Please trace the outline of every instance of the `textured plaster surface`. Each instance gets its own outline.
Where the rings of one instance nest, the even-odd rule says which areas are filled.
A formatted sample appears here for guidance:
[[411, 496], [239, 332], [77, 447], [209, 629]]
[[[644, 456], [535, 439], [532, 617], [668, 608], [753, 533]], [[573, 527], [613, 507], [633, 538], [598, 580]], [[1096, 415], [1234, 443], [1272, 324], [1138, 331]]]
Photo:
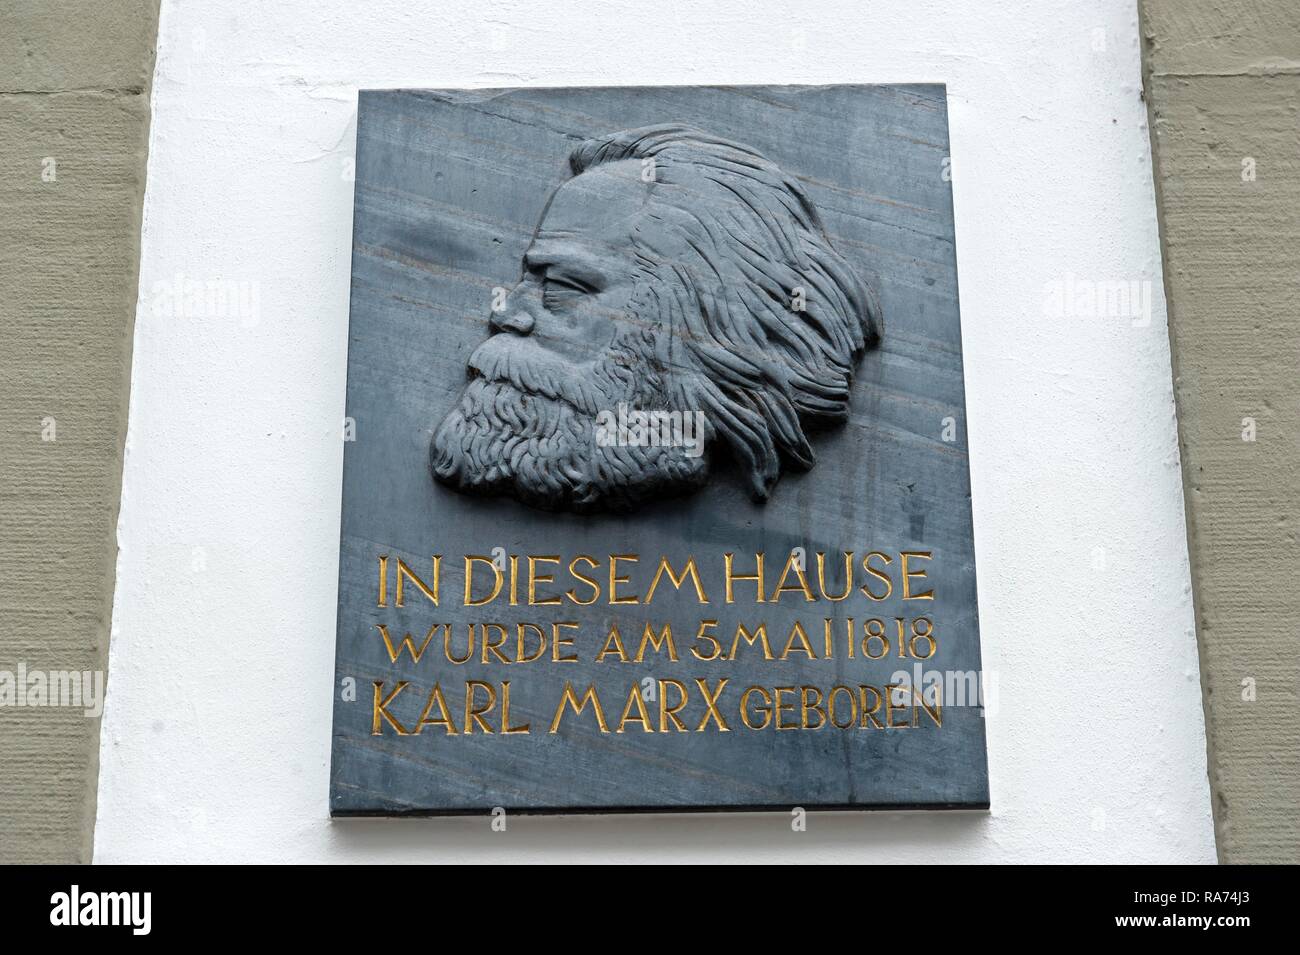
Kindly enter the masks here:
[[[21, 0], [0, 8], [0, 318], [0, 639], [0, 671], [104, 670], [116, 555], [115, 542], [135, 302], [148, 114], [147, 92], [156, 28], [156, 2], [117, 2], [71, 6]], [[22, 708], [0, 707], [0, 861], [90, 861], [99, 723], [80, 708]]]
[[1148, 2], [1142, 4], [1150, 110], [1153, 121], [1171, 335], [1210, 753], [1209, 767], [1220, 857], [1226, 863], [1300, 862], [1300, 635], [1294, 624], [1300, 616], [1300, 547], [1297, 543], [1300, 490], [1297, 468], [1300, 407], [1295, 386], [1300, 378], [1300, 270], [1295, 253], [1300, 244], [1300, 8], [1293, 3]]
[[[164, 3], [159, 45], [109, 697], [101, 746], [98, 860], [526, 860], [955, 861], [1213, 861], [1214, 849], [1173, 400], [1135, 7], [1131, 2], [1077, 3], [826, 2], [797, 8], [770, 0], [708, 3], [387, 2], [365, 6], [296, 2], [238, 7]], [[357, 88], [947, 82], [982, 645], [1000, 696], [988, 726], [990, 813], [813, 815], [805, 833], [791, 832], [789, 815], [511, 819], [507, 833], [492, 833], [488, 818], [329, 821], [327, 804], [356, 108]], [[1054, 307], [1069, 282], [1147, 282], [1149, 314], [1112, 316]], [[179, 277], [245, 283], [244, 308], [155, 313], [151, 301]]]

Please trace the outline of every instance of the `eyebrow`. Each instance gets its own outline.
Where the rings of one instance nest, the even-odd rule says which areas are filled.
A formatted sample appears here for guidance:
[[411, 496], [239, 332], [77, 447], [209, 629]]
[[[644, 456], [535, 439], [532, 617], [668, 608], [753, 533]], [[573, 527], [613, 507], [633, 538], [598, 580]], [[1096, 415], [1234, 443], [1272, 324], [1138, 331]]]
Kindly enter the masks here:
[[566, 236], [540, 236], [524, 255], [524, 265], [528, 270], [553, 269], [563, 275], [568, 275], [592, 285], [601, 285], [607, 280], [607, 272], [599, 258]]

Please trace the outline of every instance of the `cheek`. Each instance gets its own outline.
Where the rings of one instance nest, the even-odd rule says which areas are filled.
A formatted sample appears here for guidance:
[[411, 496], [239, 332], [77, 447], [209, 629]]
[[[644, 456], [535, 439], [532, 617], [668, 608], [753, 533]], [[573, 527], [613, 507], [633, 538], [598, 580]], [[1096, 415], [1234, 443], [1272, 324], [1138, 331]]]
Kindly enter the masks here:
[[628, 313], [631, 299], [631, 289], [620, 286], [619, 287], [605, 290], [596, 295], [589, 296], [583, 304], [585, 313], [591, 320], [605, 323], [611, 326], [626, 324], [632, 316]]
[[575, 339], [598, 351], [609, 343], [630, 324], [627, 308], [630, 296], [623, 290], [606, 290], [600, 293], [580, 296], [563, 303], [563, 307], [547, 309], [552, 320], [548, 323], [556, 336]]

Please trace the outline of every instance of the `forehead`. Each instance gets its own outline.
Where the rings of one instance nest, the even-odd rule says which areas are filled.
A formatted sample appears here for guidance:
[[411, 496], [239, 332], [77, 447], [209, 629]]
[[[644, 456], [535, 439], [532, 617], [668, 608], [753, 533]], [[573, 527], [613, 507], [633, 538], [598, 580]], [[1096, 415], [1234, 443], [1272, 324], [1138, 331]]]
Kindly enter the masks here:
[[630, 159], [600, 165], [586, 171], [562, 184], [553, 195], [542, 218], [537, 238], [583, 235], [609, 240], [625, 239], [629, 234], [634, 221], [644, 208], [650, 196], [651, 184], [641, 180], [641, 162]]

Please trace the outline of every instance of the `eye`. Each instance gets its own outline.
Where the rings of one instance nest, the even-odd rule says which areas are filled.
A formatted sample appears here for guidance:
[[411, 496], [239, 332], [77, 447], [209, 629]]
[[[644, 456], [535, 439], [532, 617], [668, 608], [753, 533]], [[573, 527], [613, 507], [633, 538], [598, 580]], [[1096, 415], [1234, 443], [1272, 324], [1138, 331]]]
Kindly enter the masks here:
[[562, 309], [572, 305], [580, 298], [597, 290], [585, 282], [548, 270], [543, 282], [543, 304], [549, 310]]

